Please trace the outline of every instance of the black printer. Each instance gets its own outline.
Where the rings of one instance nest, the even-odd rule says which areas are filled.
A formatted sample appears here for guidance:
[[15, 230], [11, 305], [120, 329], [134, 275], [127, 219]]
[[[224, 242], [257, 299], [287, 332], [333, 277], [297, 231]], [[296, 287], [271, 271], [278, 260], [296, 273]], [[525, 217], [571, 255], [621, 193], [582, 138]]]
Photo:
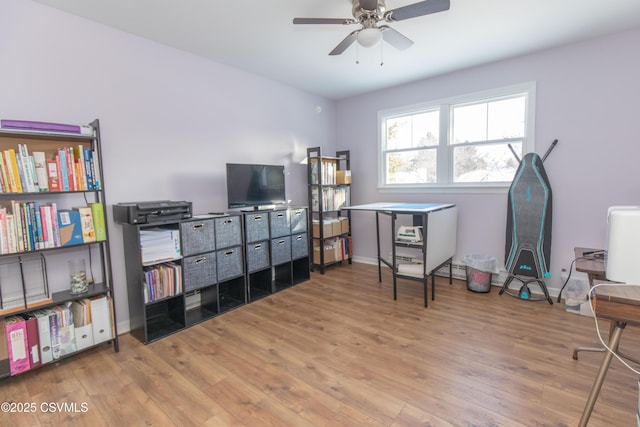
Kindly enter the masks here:
[[163, 200], [159, 201], [149, 201], [139, 202], [119, 203], [113, 205], [113, 214], [115, 222], [127, 224], [145, 224], [163, 221], [174, 220], [187, 219], [192, 217], [192, 202], [182, 201], [174, 201]]

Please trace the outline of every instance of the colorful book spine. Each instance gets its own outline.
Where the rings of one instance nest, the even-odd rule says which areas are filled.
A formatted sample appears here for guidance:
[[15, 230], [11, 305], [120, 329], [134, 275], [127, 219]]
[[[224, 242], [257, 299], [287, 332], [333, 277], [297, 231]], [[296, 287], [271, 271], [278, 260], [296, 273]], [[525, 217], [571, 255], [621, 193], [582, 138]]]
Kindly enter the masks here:
[[94, 183], [93, 172], [91, 156], [91, 152], [88, 147], [83, 147], [84, 153], [83, 157], [85, 164], [85, 169], [87, 184], [87, 190], [95, 190]]
[[80, 219], [82, 231], [82, 235], [84, 243], [96, 242], [96, 234], [93, 219], [92, 211], [91, 207], [88, 206], [76, 208], [80, 214]]
[[97, 241], [105, 241], [107, 238], [107, 234], [104, 213], [104, 204], [97, 202], [91, 204], [91, 209], [95, 231], [95, 236]]
[[8, 346], [10, 371], [11, 375], [15, 375], [26, 371], [30, 369], [27, 335], [25, 320], [17, 316], [12, 316], [5, 319], [6, 338]]
[[67, 165], [67, 159], [66, 152], [63, 148], [58, 150], [58, 153], [56, 157], [61, 184], [61, 191], [70, 191], [69, 181], [69, 177]]
[[59, 162], [55, 160], [47, 160], [46, 164], [48, 179], [48, 187], [50, 192], [55, 192], [62, 191], [60, 177], [59, 168], [58, 166]]

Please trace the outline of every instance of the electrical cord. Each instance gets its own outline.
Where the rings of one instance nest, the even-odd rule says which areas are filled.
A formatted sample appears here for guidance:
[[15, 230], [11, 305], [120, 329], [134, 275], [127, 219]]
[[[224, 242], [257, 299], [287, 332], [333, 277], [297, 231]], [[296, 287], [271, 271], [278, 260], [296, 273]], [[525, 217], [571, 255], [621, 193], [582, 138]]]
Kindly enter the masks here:
[[640, 371], [639, 371], [633, 367], [612, 349], [608, 346], [601, 334], [598, 323], [598, 319], [595, 313], [592, 302], [592, 295], [594, 290], [599, 287], [603, 286], [636, 287], [640, 286], [640, 285], [636, 284], [614, 283], [602, 283], [594, 285], [588, 295], [589, 305], [594, 319], [595, 325], [596, 333], [603, 347], [619, 360], [621, 363], [633, 372], [638, 375], [640, 375]]
[[583, 252], [583, 256], [575, 258], [571, 263], [569, 270], [569, 273], [567, 278], [563, 284], [559, 292], [557, 299], [557, 303], [560, 303], [561, 301], [562, 292], [568, 283], [571, 277], [573, 271], [573, 267], [577, 260], [590, 260], [603, 259], [605, 254], [605, 250], [597, 250], [595, 251]]

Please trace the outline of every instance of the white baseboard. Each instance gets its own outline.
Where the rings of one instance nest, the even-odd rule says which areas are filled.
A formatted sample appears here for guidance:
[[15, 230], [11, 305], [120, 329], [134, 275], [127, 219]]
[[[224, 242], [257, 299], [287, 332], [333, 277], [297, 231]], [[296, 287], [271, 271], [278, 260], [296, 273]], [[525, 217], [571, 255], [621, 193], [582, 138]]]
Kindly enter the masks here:
[[[466, 281], [466, 266], [459, 261], [454, 260], [452, 264], [452, 278]], [[498, 274], [492, 274], [492, 286], [502, 287], [508, 276], [507, 271], [502, 271]], [[376, 259], [361, 257], [354, 257], [352, 261], [366, 264], [377, 265], [378, 263]], [[442, 277], [449, 277], [449, 265], [446, 265], [435, 271], [435, 275]], [[556, 297], [559, 293], [559, 289], [555, 288], [546, 287], [551, 297]], [[517, 280], [512, 282], [509, 289], [518, 290], [521, 285]], [[383, 267], [388, 268], [384, 263]], [[531, 290], [535, 292], [534, 289]]]

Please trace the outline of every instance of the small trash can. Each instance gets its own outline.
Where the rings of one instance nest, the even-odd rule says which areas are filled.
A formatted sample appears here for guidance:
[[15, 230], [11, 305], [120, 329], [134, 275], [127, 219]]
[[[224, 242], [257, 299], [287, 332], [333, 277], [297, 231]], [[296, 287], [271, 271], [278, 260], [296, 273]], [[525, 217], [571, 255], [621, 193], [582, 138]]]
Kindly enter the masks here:
[[469, 254], [464, 256], [463, 262], [466, 266], [467, 289], [474, 292], [482, 293], [486, 293], [490, 292], [491, 287], [492, 273], [497, 272], [497, 262], [496, 258], [490, 256], [478, 254]]

